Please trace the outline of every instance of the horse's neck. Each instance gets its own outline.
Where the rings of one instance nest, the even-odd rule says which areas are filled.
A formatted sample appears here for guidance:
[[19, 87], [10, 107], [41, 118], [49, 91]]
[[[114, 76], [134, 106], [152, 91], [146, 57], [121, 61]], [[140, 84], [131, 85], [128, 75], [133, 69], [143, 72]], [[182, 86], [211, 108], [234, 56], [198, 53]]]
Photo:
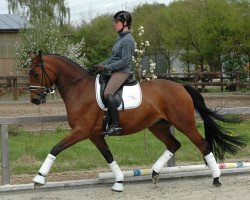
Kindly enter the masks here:
[[56, 84], [58, 88], [65, 87], [66, 85], [70, 85], [69, 86], [78, 80], [82, 77], [86, 76], [89, 74], [85, 71], [77, 68], [73, 70], [74, 69], [67, 69], [67, 70], [63, 68], [59, 67], [57, 71], [57, 77]]
[[61, 69], [61, 70], [58, 74], [57, 82], [56, 85], [65, 104], [67, 112], [72, 109], [72, 105], [75, 109], [78, 104], [80, 106], [79, 102], [85, 103], [84, 102], [86, 99], [83, 97], [89, 95], [88, 93], [92, 90], [94, 90], [94, 78], [91, 78], [86, 71], [80, 69], [67, 71]]

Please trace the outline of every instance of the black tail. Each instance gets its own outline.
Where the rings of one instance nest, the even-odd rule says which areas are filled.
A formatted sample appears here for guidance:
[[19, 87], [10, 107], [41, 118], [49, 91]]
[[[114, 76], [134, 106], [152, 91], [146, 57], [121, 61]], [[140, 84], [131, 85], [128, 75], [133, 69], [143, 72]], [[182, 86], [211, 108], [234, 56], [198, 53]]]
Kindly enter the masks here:
[[193, 100], [195, 109], [199, 114], [203, 120], [204, 122], [205, 135], [205, 139], [209, 144], [212, 151], [216, 159], [218, 159], [222, 162], [224, 160], [224, 156], [226, 152], [234, 155], [235, 154], [242, 148], [247, 145], [245, 143], [245, 138], [238, 136], [230, 136], [230, 131], [216, 123], [214, 119], [224, 122], [232, 123], [236, 123], [243, 120], [239, 118], [237, 118], [231, 119], [222, 115], [221, 115], [217, 113], [219, 112], [210, 110], [205, 104], [204, 99], [197, 89], [189, 85], [184, 85], [184, 87], [188, 93], [189, 93]]

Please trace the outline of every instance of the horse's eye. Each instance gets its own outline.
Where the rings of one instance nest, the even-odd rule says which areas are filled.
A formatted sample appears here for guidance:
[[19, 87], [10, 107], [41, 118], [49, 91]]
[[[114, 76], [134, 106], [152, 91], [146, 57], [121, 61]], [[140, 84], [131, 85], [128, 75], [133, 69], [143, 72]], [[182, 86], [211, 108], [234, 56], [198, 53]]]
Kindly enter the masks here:
[[39, 73], [35, 73], [34, 76], [34, 78], [38, 78], [39, 77]]

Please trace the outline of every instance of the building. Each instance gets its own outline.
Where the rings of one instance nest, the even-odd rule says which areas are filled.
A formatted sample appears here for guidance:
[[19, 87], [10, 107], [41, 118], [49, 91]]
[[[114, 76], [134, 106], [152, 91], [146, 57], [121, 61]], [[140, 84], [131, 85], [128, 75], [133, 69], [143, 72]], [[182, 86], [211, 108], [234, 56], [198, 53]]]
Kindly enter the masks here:
[[18, 14], [0, 14], [0, 76], [4, 76], [15, 75], [16, 73], [14, 69], [15, 62], [15, 46], [14, 48], [15, 43], [19, 41], [19, 37], [18, 32], [19, 34], [20, 29], [26, 28], [28, 23], [17, 15]]

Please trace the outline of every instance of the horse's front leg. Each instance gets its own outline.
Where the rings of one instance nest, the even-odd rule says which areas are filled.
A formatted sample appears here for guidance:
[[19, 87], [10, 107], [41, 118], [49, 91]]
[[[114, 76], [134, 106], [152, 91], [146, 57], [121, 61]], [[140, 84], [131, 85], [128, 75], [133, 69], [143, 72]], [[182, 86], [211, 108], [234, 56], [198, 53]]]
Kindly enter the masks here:
[[96, 135], [89, 139], [95, 144], [95, 145], [101, 153], [107, 162], [112, 172], [114, 173], [115, 177], [115, 182], [112, 188], [113, 191], [122, 192], [124, 189], [123, 185], [124, 177], [123, 173], [120, 168], [116, 161], [114, 161], [113, 156], [103, 136], [99, 135]]
[[57, 155], [62, 151], [67, 148], [77, 143], [78, 142], [83, 140], [87, 138], [86, 137], [80, 130], [73, 129], [71, 132], [71, 134], [64, 138], [64, 139], [54, 146], [50, 152], [39, 170], [39, 173], [34, 177], [33, 181], [35, 184], [36, 185], [43, 185], [47, 182], [46, 181], [45, 179], [49, 172], [55, 160]]

